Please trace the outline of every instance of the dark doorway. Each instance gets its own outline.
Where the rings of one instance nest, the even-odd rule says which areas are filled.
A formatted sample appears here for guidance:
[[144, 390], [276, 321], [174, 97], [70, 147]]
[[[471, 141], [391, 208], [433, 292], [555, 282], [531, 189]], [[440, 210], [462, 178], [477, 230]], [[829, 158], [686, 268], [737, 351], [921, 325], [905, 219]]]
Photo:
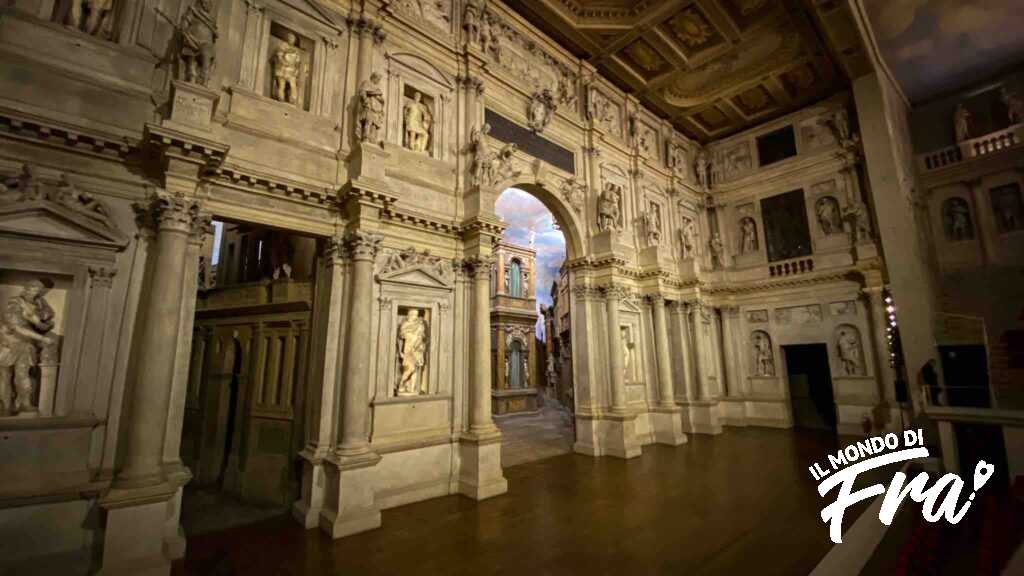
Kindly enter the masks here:
[[947, 393], [948, 405], [964, 407], [990, 407], [990, 399], [986, 350], [984, 345], [940, 345], [939, 350]]
[[825, 344], [783, 346], [786, 362], [794, 426], [800, 428], [836, 430], [836, 411], [828, 359], [828, 352]]

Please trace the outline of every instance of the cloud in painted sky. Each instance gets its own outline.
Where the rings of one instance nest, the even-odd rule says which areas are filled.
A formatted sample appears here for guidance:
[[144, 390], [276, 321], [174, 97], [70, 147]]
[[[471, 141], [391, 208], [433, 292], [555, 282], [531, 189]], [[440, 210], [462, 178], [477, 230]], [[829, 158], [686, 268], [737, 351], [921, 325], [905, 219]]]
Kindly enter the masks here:
[[538, 200], [527, 192], [512, 187], [499, 196], [496, 206], [496, 213], [507, 226], [503, 239], [508, 242], [525, 246], [533, 246], [537, 253], [536, 270], [536, 296], [539, 314], [539, 305], [551, 305], [550, 287], [553, 281], [557, 279], [559, 269], [566, 256], [565, 240], [562, 232], [558, 230], [552, 213]]

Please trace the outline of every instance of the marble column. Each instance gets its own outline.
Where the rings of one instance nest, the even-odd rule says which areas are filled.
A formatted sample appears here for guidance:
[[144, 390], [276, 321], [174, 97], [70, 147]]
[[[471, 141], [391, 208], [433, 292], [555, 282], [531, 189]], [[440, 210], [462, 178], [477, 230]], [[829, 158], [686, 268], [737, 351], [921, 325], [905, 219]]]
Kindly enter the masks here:
[[692, 402], [707, 396], [706, 379], [702, 379], [702, 370], [708, 370], [704, 365], [707, 357], [705, 350], [706, 346], [704, 312], [704, 306], [698, 301], [690, 303], [689, 309], [693, 340], [692, 355], [693, 361], [691, 365], [692, 371], [692, 388], [690, 398]]
[[604, 287], [606, 310], [609, 371], [609, 376], [611, 387], [611, 411], [615, 414], [627, 414], [627, 395], [623, 370], [622, 348], [619, 309], [621, 300], [627, 293], [624, 288], [614, 285], [609, 285]]
[[895, 373], [889, 361], [889, 353], [887, 331], [887, 313], [882, 286], [871, 286], [863, 289], [869, 309], [872, 330], [871, 339], [874, 345], [877, 378], [881, 391], [880, 398], [888, 410], [887, 421], [876, 425], [890, 427], [899, 426], [899, 408], [897, 404], [895, 386]]
[[694, 342], [693, 350], [694, 364], [694, 375], [696, 396], [692, 397], [689, 404], [690, 430], [699, 433], [716, 434], [721, 433], [720, 408], [717, 397], [717, 391], [710, 388], [710, 378], [716, 370], [721, 372], [721, 355], [716, 352], [716, 345], [714, 341], [718, 333], [715, 319], [710, 315], [716, 312], [697, 300], [690, 308], [692, 317]]
[[371, 324], [373, 264], [382, 239], [379, 235], [357, 230], [349, 235], [346, 240], [351, 260], [351, 285], [350, 289], [348, 330], [346, 336], [341, 436], [337, 452], [340, 457], [357, 457], [371, 453], [368, 440], [368, 403], [370, 364], [372, 360], [370, 328]]
[[147, 204], [135, 206], [141, 221], [156, 228], [154, 263], [151, 268], [153, 272], [144, 315], [137, 358], [137, 379], [131, 390], [131, 401], [125, 441], [124, 463], [113, 484], [118, 488], [136, 488], [164, 484], [163, 451], [178, 337], [179, 321], [184, 298], [182, 277], [186, 274], [186, 256], [190, 235], [199, 220], [199, 204], [183, 195], [157, 193]]
[[[317, 502], [317, 485], [308, 500], [304, 489], [303, 505], [292, 512], [308, 526], [317, 505], [321, 506], [317, 520], [319, 526], [334, 539], [379, 527], [381, 523], [381, 512], [375, 500], [375, 466], [382, 458], [370, 449], [368, 438], [369, 390], [371, 327], [373, 263], [381, 241], [381, 236], [356, 229], [344, 238], [343, 249], [351, 259], [347, 322], [347, 330], [340, 335], [344, 348], [344, 361], [341, 377], [342, 409], [339, 445], [322, 460], [324, 485], [322, 502]], [[306, 469], [317, 473], [318, 461], [313, 454]], [[320, 400], [330, 399], [326, 390]], [[324, 378], [329, 374], [325, 360]], [[325, 354], [332, 354], [329, 347]], [[330, 326], [327, 335], [332, 336]]]
[[625, 287], [612, 283], [603, 287], [606, 309], [609, 380], [611, 389], [611, 407], [601, 423], [602, 431], [598, 430], [599, 444], [598, 454], [606, 454], [622, 458], [631, 458], [641, 455], [640, 443], [636, 433], [636, 416], [627, 409], [627, 393], [623, 365], [623, 354], [619, 308], [621, 300], [629, 294]]
[[742, 395], [742, 375], [739, 360], [739, 351], [736, 340], [739, 317], [739, 309], [735, 306], [721, 307], [723, 354], [725, 369], [722, 379], [724, 387], [725, 397], [737, 397]]
[[469, 311], [471, 320], [469, 333], [470, 359], [468, 389], [469, 415], [468, 430], [461, 435], [459, 445], [459, 473], [458, 488], [460, 493], [476, 500], [486, 499], [506, 492], [508, 488], [501, 466], [501, 434], [492, 421], [491, 390], [490, 303], [490, 274], [494, 258], [487, 253], [466, 259], [464, 263], [467, 274], [472, 278]]
[[694, 398], [693, 361], [689, 316], [686, 303], [682, 301], [675, 301], [671, 303], [673, 318], [674, 316], [679, 336], [681, 353], [680, 357], [681, 361], [679, 376], [682, 386], [683, 394], [688, 401]]
[[469, 433], [476, 436], [498, 434], [497, 429], [493, 422], [491, 408], [490, 291], [490, 271], [494, 264], [493, 257], [474, 257], [469, 261], [470, 271], [472, 275], [472, 291], [471, 342], [474, 347], [471, 352], [472, 364], [472, 378], [470, 388], [470, 410]]
[[656, 354], [658, 373], [658, 388], [659, 394], [658, 403], [660, 407], [675, 407], [670, 359], [667, 323], [665, 315], [665, 302], [663, 296], [655, 295], [650, 297], [654, 325], [656, 344]]
[[353, 35], [357, 38], [357, 86], [371, 75], [373, 60], [373, 46], [382, 42], [386, 37], [380, 24], [360, 14], [358, 18], [350, 21]]
[[651, 304], [654, 324], [659, 397], [657, 405], [652, 409], [651, 419], [656, 442], [664, 444], [679, 445], [686, 442], [686, 437], [682, 430], [681, 409], [676, 405], [673, 386], [669, 337], [665, 309], [665, 299], [660, 295], [649, 296]]

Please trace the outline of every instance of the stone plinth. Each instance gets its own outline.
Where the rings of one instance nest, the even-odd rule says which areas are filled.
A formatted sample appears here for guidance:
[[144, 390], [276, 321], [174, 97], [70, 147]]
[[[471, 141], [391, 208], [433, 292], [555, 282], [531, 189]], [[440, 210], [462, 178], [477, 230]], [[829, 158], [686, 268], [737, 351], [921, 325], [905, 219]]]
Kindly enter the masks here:
[[657, 245], [655, 246], [650, 246], [641, 250], [639, 256], [639, 262], [641, 266], [645, 267], [669, 269], [671, 266], [671, 254], [668, 246]]
[[332, 455], [325, 459], [325, 464], [323, 469], [326, 488], [323, 506], [319, 516], [319, 526], [334, 539], [381, 527], [381, 513], [375, 502], [375, 467], [381, 456], [371, 453], [351, 458]]
[[492, 405], [493, 414], [500, 415], [517, 413], [534, 412], [540, 409], [542, 403], [537, 388], [523, 388], [521, 389], [514, 389], [492, 390]]
[[165, 120], [162, 125], [171, 128], [186, 132], [200, 131], [205, 133], [210, 131], [212, 123], [212, 118], [219, 99], [218, 93], [199, 85], [175, 80], [172, 83], [171, 113], [169, 118]]
[[459, 493], [476, 500], [482, 500], [505, 493], [508, 489], [507, 481], [504, 477], [501, 465], [501, 433], [496, 431], [485, 436], [477, 436], [470, 434], [463, 435], [459, 444], [460, 463], [459, 480]]
[[596, 255], [605, 256], [609, 255], [624, 256], [633, 250], [629, 247], [621, 242], [621, 233], [615, 230], [606, 230], [593, 236], [592, 241], [593, 253]]

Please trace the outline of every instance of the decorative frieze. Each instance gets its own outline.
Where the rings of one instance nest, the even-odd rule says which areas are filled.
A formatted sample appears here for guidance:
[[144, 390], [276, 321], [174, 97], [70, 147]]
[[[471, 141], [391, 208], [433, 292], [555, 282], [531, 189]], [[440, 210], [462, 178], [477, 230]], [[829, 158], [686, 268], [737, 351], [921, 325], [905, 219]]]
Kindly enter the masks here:
[[778, 324], [803, 324], [821, 322], [822, 318], [822, 310], [820, 305], [815, 304], [810, 305], [780, 308], [776, 309], [774, 313], [774, 321]]

